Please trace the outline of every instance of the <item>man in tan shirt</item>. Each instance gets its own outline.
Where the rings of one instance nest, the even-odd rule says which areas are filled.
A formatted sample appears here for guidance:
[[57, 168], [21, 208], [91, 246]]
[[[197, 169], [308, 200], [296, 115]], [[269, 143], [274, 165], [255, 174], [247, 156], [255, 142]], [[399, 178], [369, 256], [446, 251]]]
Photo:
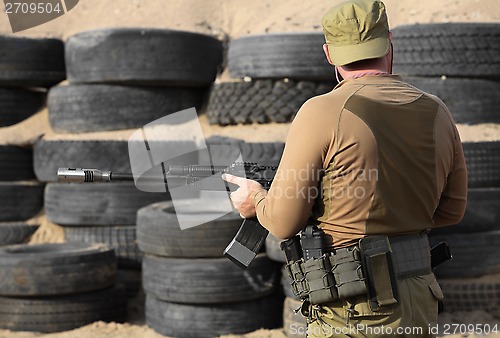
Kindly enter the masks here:
[[[327, 58], [344, 79], [332, 92], [311, 99], [302, 106], [291, 125], [284, 152], [274, 181], [268, 192], [256, 182], [229, 175], [225, 179], [241, 187], [230, 196], [235, 207], [245, 218], [257, 216], [260, 223], [278, 238], [291, 238], [303, 229], [306, 224], [314, 222], [325, 232], [330, 245], [337, 248], [354, 245], [365, 236], [381, 234], [392, 236], [418, 233], [435, 227], [459, 223], [465, 210], [467, 191], [467, 174], [461, 142], [453, 120], [446, 106], [437, 98], [406, 83], [398, 76], [392, 75], [392, 48], [384, 4], [377, 0], [354, 0], [334, 7], [327, 12], [322, 21], [326, 42], [324, 49]], [[393, 336], [413, 336], [396, 334], [396, 328], [424, 327], [424, 332], [413, 335], [421, 337], [432, 336], [427, 327], [437, 321], [437, 300], [442, 298], [442, 293], [432, 273], [398, 280], [400, 299], [397, 305], [372, 312], [365, 299], [345, 300], [322, 306], [316, 321], [309, 325], [309, 337], [328, 337], [340, 336], [332, 329], [346, 326], [346, 320], [372, 327], [391, 327]], [[360, 326], [358, 331], [348, 334], [353, 337], [378, 336]], [[325, 323], [330, 330], [324, 330]]]

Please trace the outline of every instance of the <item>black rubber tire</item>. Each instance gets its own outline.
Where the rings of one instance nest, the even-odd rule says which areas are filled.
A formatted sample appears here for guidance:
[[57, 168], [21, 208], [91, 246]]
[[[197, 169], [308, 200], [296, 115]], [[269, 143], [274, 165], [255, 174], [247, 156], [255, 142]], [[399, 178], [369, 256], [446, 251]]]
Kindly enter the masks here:
[[125, 322], [126, 318], [126, 303], [125, 290], [121, 287], [117, 288], [115, 287], [106, 289], [101, 291], [72, 295], [48, 297], [43, 298], [39, 297], [33, 298], [8, 298], [0, 297], [0, 328], [16, 331], [56, 332], [74, 329], [97, 321], [114, 322]]
[[43, 197], [44, 185], [36, 181], [24, 181], [20, 182], [0, 182], [0, 204], [0, 222], [24, 221], [36, 215], [43, 207]]
[[56, 132], [67, 133], [72, 133], [139, 128], [163, 116], [193, 107], [199, 108], [206, 92], [198, 88], [187, 88], [173, 87], [167, 88], [137, 87], [97, 84], [88, 85], [84, 84], [77, 85], [60, 86], [50, 89], [48, 97], [49, 120], [52, 127]]
[[287, 337], [298, 337], [305, 338], [306, 336], [307, 324], [305, 319], [300, 312], [295, 311], [301, 308], [302, 302], [298, 300], [289, 297], [285, 298], [283, 314], [283, 331]]
[[423, 76], [439, 76], [443, 75], [461, 77], [494, 78], [500, 77], [500, 25], [491, 23], [445, 23], [443, 24], [420, 24], [397, 27], [393, 29], [394, 61], [394, 72], [399, 74]]
[[[37, 179], [43, 182], [53, 182], [57, 181], [57, 172], [58, 168], [97, 168], [101, 170], [110, 170], [116, 172], [128, 173], [132, 172], [129, 156], [129, 145], [127, 140], [49, 140], [41, 139], [34, 144], [34, 169]], [[192, 146], [193, 142], [187, 141], [172, 142], [168, 141], [155, 146], [153, 142], [149, 142], [149, 146], [153, 149], [155, 147], [170, 147], [174, 148]]]
[[0, 223], [0, 246], [10, 245], [15, 244], [19, 244], [27, 242], [38, 228], [40, 225], [32, 224], [21, 223]]
[[20, 122], [33, 115], [43, 107], [45, 103], [45, 93], [14, 88], [0, 88], [0, 127], [10, 126]]
[[286, 263], [286, 257], [284, 253], [281, 249], [279, 244], [283, 241], [275, 237], [270, 233], [267, 237], [265, 243], [266, 252], [269, 258], [275, 261], [282, 263]]
[[182, 338], [191, 338], [218, 337], [225, 334], [241, 334], [254, 331], [262, 328], [271, 329], [280, 327], [282, 322], [282, 303], [277, 297], [273, 296], [246, 302], [223, 304], [191, 305], [170, 303], [159, 300], [150, 295], [146, 294], [146, 324], [155, 331], [163, 335]]
[[477, 277], [500, 272], [500, 255], [497, 254], [500, 243], [500, 231], [493, 231], [489, 232], [471, 233], [466, 234], [430, 235], [429, 239], [431, 247], [445, 240], [449, 245], [454, 259], [436, 268], [435, 275], [441, 278], [462, 278]]
[[35, 175], [33, 169], [33, 153], [31, 149], [21, 148], [16, 146], [0, 145], [0, 181], [22, 181], [35, 179]]
[[159, 29], [125, 28], [127, 29], [103, 29], [84, 32], [74, 35], [67, 40], [65, 52], [68, 80], [73, 83], [117, 83], [159, 85], [168, 84], [202, 86], [208, 85], [214, 81], [222, 60], [222, 42], [210, 36], [197, 33]]
[[63, 41], [56, 39], [36, 39], [2, 36], [0, 39], [0, 49], [3, 53], [0, 57], [0, 85], [7, 85], [27, 87], [31, 86], [36, 87], [49, 87], [58, 83], [66, 78], [64, 55], [64, 45]]
[[476, 232], [483, 232], [500, 230], [500, 210], [499, 206], [500, 196], [500, 188], [473, 188], [468, 190], [468, 196], [466, 209], [464, 217], [461, 222], [456, 225], [442, 227], [433, 229], [431, 234], [473, 233]]
[[329, 82], [296, 81], [272, 80], [254, 80], [250, 82], [232, 82], [215, 84], [212, 89], [207, 110], [208, 121], [212, 124], [227, 125], [257, 123], [266, 123], [273, 122], [284, 123], [292, 121], [300, 107], [309, 99], [315, 96], [327, 93], [333, 89], [336, 84]]
[[[156, 203], [140, 209], [137, 214], [137, 239], [139, 248], [145, 253], [154, 255], [170, 257], [186, 257], [195, 258], [222, 257], [224, 250], [234, 237], [242, 223], [241, 217], [235, 213], [228, 214], [213, 221], [191, 228], [183, 230], [179, 226], [173, 203], [169, 201]], [[191, 200], [185, 200], [186, 210], [193, 210], [190, 212], [195, 212], [202, 213], [206, 210], [206, 206], [195, 205]]]
[[114, 284], [116, 271], [116, 259], [114, 250], [100, 244], [68, 243], [49, 243], [51, 244], [17, 245], [0, 247], [0, 296], [40, 296], [59, 295], [94, 291], [106, 288]]
[[246, 142], [242, 140], [226, 137], [209, 137], [206, 141], [210, 158], [207, 157], [208, 153], [203, 153], [199, 158], [200, 164], [214, 164], [229, 165], [236, 161], [240, 155], [243, 162], [250, 162], [262, 164], [278, 166], [284, 149], [284, 142]]
[[404, 80], [424, 91], [428, 92], [437, 96], [447, 105], [456, 123], [470, 124], [489, 123], [500, 123], [500, 96], [496, 94], [500, 91], [500, 82], [491, 80], [462, 78], [416, 77], [404, 77]]
[[468, 174], [468, 184], [469, 188], [496, 187], [500, 187], [500, 142], [479, 142], [475, 143], [469, 142], [464, 142], [463, 146], [466, 162]]
[[148, 255], [143, 258], [143, 284], [145, 292], [160, 300], [185, 304], [209, 304], [238, 302], [261, 298], [275, 293], [279, 273], [278, 266], [267, 258], [265, 254], [258, 254], [248, 269], [244, 270], [225, 257], [219, 258], [190, 259], [182, 258], [170, 258]]
[[285, 78], [309, 80], [335, 81], [335, 75], [333, 66], [329, 64], [323, 50], [324, 36], [320, 31], [307, 33], [291, 33], [271, 34], [247, 36], [231, 41], [229, 45], [228, 56], [228, 66], [231, 76], [235, 78], [251, 77], [256, 79], [263, 78], [281, 79]]
[[444, 310], [451, 313], [460, 311], [461, 312], [482, 310], [492, 315], [497, 318], [500, 318], [500, 275], [489, 275], [482, 278], [464, 279], [438, 279], [444, 295]]
[[66, 227], [64, 230], [66, 242], [73, 243], [85, 243], [89, 244], [98, 243], [102, 243], [114, 249], [116, 255], [118, 268], [133, 269], [140, 269], [142, 262], [142, 254], [139, 250], [136, 240], [136, 226], [130, 226], [100, 227]]
[[57, 224], [69, 227], [74, 226], [97, 226], [136, 225], [137, 210], [143, 207], [156, 202], [170, 198], [167, 193], [151, 193], [139, 191], [132, 182], [112, 182], [105, 184], [51, 183], [47, 184], [45, 191], [45, 209], [48, 219]]

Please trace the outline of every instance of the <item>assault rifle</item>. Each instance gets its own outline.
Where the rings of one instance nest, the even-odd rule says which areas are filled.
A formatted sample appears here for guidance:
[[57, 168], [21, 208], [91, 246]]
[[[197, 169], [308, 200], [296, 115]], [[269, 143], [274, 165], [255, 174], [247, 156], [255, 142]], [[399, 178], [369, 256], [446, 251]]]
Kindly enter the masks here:
[[[142, 182], [175, 182], [175, 186], [185, 186], [197, 190], [205, 190], [220, 191], [224, 189], [229, 192], [237, 189], [236, 185], [223, 181], [219, 174], [225, 173], [239, 175], [244, 172], [246, 178], [257, 181], [268, 191], [275, 175], [277, 167], [250, 163], [242, 162], [226, 166], [198, 165], [188, 165], [184, 166], [176, 165], [166, 167], [162, 176], [141, 176]], [[243, 222], [234, 238], [225, 249], [223, 254], [243, 269], [248, 267], [262, 247], [268, 234], [267, 230], [259, 224], [256, 217], [242, 220]], [[96, 169], [66, 168], [59, 168], [57, 174], [58, 182], [69, 182], [84, 183], [118, 181], [134, 181], [134, 175], [129, 173], [117, 173], [109, 171], [103, 171]]]

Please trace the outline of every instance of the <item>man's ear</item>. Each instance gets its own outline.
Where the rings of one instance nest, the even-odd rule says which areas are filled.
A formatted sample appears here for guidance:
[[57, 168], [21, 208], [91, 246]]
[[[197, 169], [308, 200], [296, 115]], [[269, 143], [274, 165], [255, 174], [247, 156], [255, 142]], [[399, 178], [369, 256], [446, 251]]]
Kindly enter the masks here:
[[323, 49], [327, 59], [330, 64], [333, 65], [333, 63], [330, 56], [329, 51], [328, 45], [327, 44], [323, 44]]

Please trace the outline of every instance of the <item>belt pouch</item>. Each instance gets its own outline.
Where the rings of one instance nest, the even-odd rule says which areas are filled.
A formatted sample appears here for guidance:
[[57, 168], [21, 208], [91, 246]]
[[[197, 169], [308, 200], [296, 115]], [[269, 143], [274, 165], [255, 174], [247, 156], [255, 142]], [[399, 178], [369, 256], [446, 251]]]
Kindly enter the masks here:
[[338, 300], [338, 294], [335, 286], [335, 282], [328, 256], [324, 255], [318, 258], [313, 258], [304, 262], [304, 269], [305, 275], [309, 288], [309, 302], [314, 305], [326, 303]]
[[286, 270], [291, 282], [291, 287], [293, 294], [303, 300], [307, 299], [308, 294], [309, 290], [308, 284], [305, 277], [304, 267], [304, 263], [302, 259], [297, 261], [289, 262], [286, 266]]
[[330, 256], [330, 261], [335, 280], [339, 298], [343, 299], [367, 294], [368, 290], [367, 289], [365, 277], [363, 272], [361, 254], [357, 247], [351, 247], [336, 250], [335, 253]]
[[373, 311], [378, 311], [380, 307], [394, 304], [398, 302], [398, 297], [397, 282], [393, 263], [391, 247], [387, 236], [369, 236], [360, 240], [359, 244], [363, 260], [367, 282], [370, 305]]

